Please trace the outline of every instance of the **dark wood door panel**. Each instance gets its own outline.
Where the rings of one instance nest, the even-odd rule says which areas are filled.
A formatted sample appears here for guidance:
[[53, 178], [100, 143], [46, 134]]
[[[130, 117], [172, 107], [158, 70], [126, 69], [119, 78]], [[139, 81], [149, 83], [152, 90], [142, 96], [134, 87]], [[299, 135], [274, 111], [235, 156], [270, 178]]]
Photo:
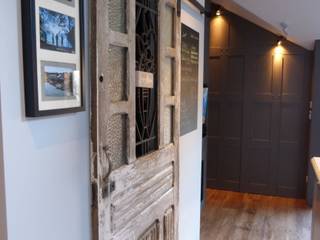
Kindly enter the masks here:
[[208, 62], [209, 62], [209, 71], [210, 79], [208, 82], [209, 92], [218, 94], [221, 93], [222, 88], [223, 76], [223, 63], [220, 56], [215, 56], [217, 57], [211, 57]]
[[242, 102], [236, 101], [225, 101], [225, 102], [222, 106], [222, 115], [221, 119], [222, 133], [223, 139], [226, 140], [232, 139], [233, 140], [239, 142], [241, 141], [242, 129]]
[[288, 142], [280, 142], [279, 159], [278, 165], [277, 188], [277, 194], [281, 196], [294, 197], [300, 198], [304, 197], [305, 193], [305, 181], [306, 165], [304, 159], [303, 161], [304, 154], [301, 153], [301, 147], [298, 143]]
[[255, 102], [251, 104], [250, 105], [250, 109], [248, 114], [250, 114], [250, 118], [249, 122], [250, 122], [248, 130], [248, 134], [247, 136], [249, 140], [251, 143], [266, 144], [270, 144], [271, 142], [271, 136], [273, 124], [272, 118], [273, 114], [273, 105], [272, 103], [260, 102]]
[[210, 27], [211, 37], [210, 42], [208, 74], [209, 97], [208, 146], [208, 186], [230, 190], [295, 197], [300, 197], [304, 195], [307, 159], [308, 130], [309, 92], [311, 73], [311, 56], [310, 52], [285, 40], [280, 55], [276, 50], [276, 44], [278, 37], [263, 29], [225, 10], [223, 16], [212, 18]]
[[276, 156], [277, 145], [275, 144], [276, 132], [275, 104], [271, 101], [267, 102], [263, 101], [256, 101], [248, 104], [247, 103], [245, 129], [245, 136], [243, 142], [243, 158], [242, 163], [243, 167], [242, 172], [242, 191], [256, 193], [272, 194], [274, 189], [273, 186], [274, 171], [275, 165], [274, 160]]
[[229, 35], [228, 37], [229, 31], [229, 25], [228, 21], [224, 18], [215, 18], [211, 20], [210, 29], [211, 34], [210, 41], [210, 46], [213, 48], [227, 48], [229, 44]]
[[229, 51], [221, 52], [210, 59], [209, 109], [208, 186], [216, 188], [256, 193], [294, 197], [301, 197], [304, 193], [306, 164], [306, 140], [308, 121], [307, 117], [308, 93], [308, 82], [305, 77], [305, 69], [304, 57], [299, 55], [284, 55], [282, 60], [276, 62], [272, 53], [243, 55], [233, 54]]
[[213, 188], [217, 187], [218, 169], [218, 165], [220, 145], [220, 139], [213, 137], [208, 137], [208, 146], [209, 146], [207, 150], [207, 169], [209, 169], [209, 171], [207, 171], [207, 186], [211, 188]]
[[240, 55], [241, 56], [238, 55], [234, 56], [228, 56], [227, 59], [227, 66], [226, 81], [225, 85], [224, 94], [229, 95], [242, 96], [243, 92], [244, 82], [244, 57]]
[[242, 191], [247, 192], [265, 194], [273, 194], [272, 181], [272, 152], [270, 146], [266, 146], [260, 145], [261, 146], [250, 147], [247, 149], [246, 164], [243, 166], [245, 174], [242, 185]]
[[221, 118], [222, 110], [221, 101], [217, 100], [215, 100], [215, 96], [213, 94], [209, 93], [208, 100], [208, 113], [209, 111], [208, 117], [210, 124], [209, 126], [208, 124], [208, 135], [211, 137], [220, 137], [221, 135], [221, 131], [222, 127], [221, 122]]
[[241, 153], [241, 145], [240, 141], [230, 140], [225, 140], [220, 146], [218, 158], [218, 171], [217, 178], [218, 182], [217, 187], [236, 191], [240, 191], [240, 187]]
[[266, 194], [273, 194], [275, 191], [274, 185], [275, 171], [275, 162], [277, 147], [276, 141], [277, 135], [277, 117], [279, 109], [279, 88], [280, 84], [276, 84], [276, 77], [273, 72], [273, 58], [270, 52], [265, 54], [251, 54], [248, 58], [246, 69], [246, 86], [244, 108], [244, 129], [242, 171], [242, 191], [246, 192]]
[[276, 85], [274, 84], [273, 68], [272, 60], [272, 56], [269, 52], [268, 54], [263, 54], [251, 55], [246, 59], [248, 59], [246, 69], [247, 67], [247, 74], [246, 79], [248, 92], [247, 94], [252, 97], [257, 97], [256, 98], [260, 99], [265, 96], [271, 96], [275, 93], [276, 89]]
[[281, 93], [283, 101], [292, 101], [301, 102], [306, 95], [307, 92], [305, 91], [307, 86], [305, 78], [305, 60], [303, 55], [283, 55], [283, 77]]
[[280, 129], [279, 138], [279, 151], [277, 183], [277, 193], [282, 196], [297, 197], [304, 197], [305, 193], [307, 169], [307, 141], [309, 120], [308, 119], [308, 96], [309, 82], [306, 78], [308, 71], [306, 64], [305, 56], [296, 54], [283, 55], [283, 70], [282, 75], [283, 77], [281, 91]]
[[209, 97], [209, 109], [208, 144], [213, 147], [208, 148], [208, 169], [216, 168], [216, 170], [208, 172], [208, 186], [232, 190], [239, 190], [240, 183], [241, 155], [242, 126], [243, 120], [243, 96], [244, 68], [245, 64], [244, 57], [240, 55], [223, 54], [216, 51], [209, 61], [210, 66]]

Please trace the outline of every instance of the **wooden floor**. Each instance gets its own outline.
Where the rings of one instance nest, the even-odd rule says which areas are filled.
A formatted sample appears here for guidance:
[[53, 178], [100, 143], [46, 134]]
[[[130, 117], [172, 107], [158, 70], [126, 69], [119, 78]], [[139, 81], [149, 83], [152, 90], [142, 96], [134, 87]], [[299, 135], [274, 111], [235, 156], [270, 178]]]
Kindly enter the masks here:
[[238, 193], [214, 190], [207, 190], [207, 197], [206, 206], [202, 211], [201, 234], [201, 240], [292, 240], [310, 240], [311, 232], [311, 219], [312, 215], [311, 210], [306, 205], [305, 201], [283, 198], [249, 194]]

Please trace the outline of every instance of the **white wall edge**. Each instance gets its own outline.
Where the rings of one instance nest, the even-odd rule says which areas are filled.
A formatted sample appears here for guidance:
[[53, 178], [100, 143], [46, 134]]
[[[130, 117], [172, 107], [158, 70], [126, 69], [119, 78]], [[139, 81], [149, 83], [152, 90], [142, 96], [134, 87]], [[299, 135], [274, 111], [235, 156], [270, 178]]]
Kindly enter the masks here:
[[1, 105], [1, 96], [0, 98], [0, 239], [3, 240], [7, 240], [7, 221], [6, 210], [5, 183], [4, 161], [3, 153], [2, 124]]
[[180, 137], [180, 204], [179, 229], [179, 239], [184, 240], [200, 240], [200, 226], [201, 204], [201, 173], [202, 151], [202, 105], [203, 87], [204, 55], [204, 16], [200, 14], [199, 10], [187, 1], [184, 0], [182, 3], [181, 22], [191, 28], [199, 32], [200, 37], [199, 44], [199, 71], [198, 76], [199, 80], [198, 91], [198, 118], [197, 129], [185, 135]]

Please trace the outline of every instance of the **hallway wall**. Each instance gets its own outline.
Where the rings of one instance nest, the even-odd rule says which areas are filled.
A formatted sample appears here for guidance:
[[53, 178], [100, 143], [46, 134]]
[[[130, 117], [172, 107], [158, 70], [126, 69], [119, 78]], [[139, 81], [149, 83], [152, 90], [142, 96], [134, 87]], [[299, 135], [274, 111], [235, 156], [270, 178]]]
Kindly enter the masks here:
[[305, 196], [306, 184], [307, 151], [309, 124], [308, 115], [311, 78], [312, 53], [287, 41], [283, 41], [282, 46], [276, 47], [279, 37], [223, 9], [222, 16], [213, 16], [211, 23], [209, 71], [210, 73], [209, 82], [208, 164], [208, 186], [223, 189], [301, 198]]
[[198, 10], [188, 3], [183, 2], [182, 7], [181, 21], [184, 24], [199, 32], [200, 37], [199, 48], [199, 72], [198, 95], [198, 112], [197, 129], [187, 134], [180, 137], [180, 188], [179, 231], [179, 240], [198, 240], [200, 236], [200, 209], [201, 199], [200, 201], [201, 193], [201, 168], [202, 136], [202, 112], [203, 78], [204, 30], [204, 16], [200, 14]]
[[4, 162], [7, 212], [8, 240], [90, 240], [90, 190], [89, 159], [89, 118], [88, 103], [86, 112], [64, 115], [33, 119], [26, 119], [24, 111], [24, 98], [21, 19], [21, 0], [16, 0], [5, 1], [1, 0], [0, 17], [1, 36], [0, 41], [0, 63], [1, 109], [3, 133]]
[[[6, 213], [5, 194], [5, 188], [4, 177], [5, 179], [4, 173], [3, 150], [2, 146], [3, 146], [2, 140], [2, 136], [1, 113], [1, 103], [0, 105], [0, 239], [6, 240], [7, 238], [7, 232]], [[1, 96], [0, 98], [0, 104], [1, 102]]]

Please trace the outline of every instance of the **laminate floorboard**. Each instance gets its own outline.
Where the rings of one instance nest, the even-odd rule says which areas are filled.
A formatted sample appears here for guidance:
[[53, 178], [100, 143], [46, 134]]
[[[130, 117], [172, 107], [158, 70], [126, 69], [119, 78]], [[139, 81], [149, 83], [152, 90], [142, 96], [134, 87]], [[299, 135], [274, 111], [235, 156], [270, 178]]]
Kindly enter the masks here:
[[207, 189], [206, 206], [202, 211], [201, 224], [201, 240], [311, 240], [311, 224], [312, 212], [304, 200], [300, 200], [276, 197], [216, 190]]

